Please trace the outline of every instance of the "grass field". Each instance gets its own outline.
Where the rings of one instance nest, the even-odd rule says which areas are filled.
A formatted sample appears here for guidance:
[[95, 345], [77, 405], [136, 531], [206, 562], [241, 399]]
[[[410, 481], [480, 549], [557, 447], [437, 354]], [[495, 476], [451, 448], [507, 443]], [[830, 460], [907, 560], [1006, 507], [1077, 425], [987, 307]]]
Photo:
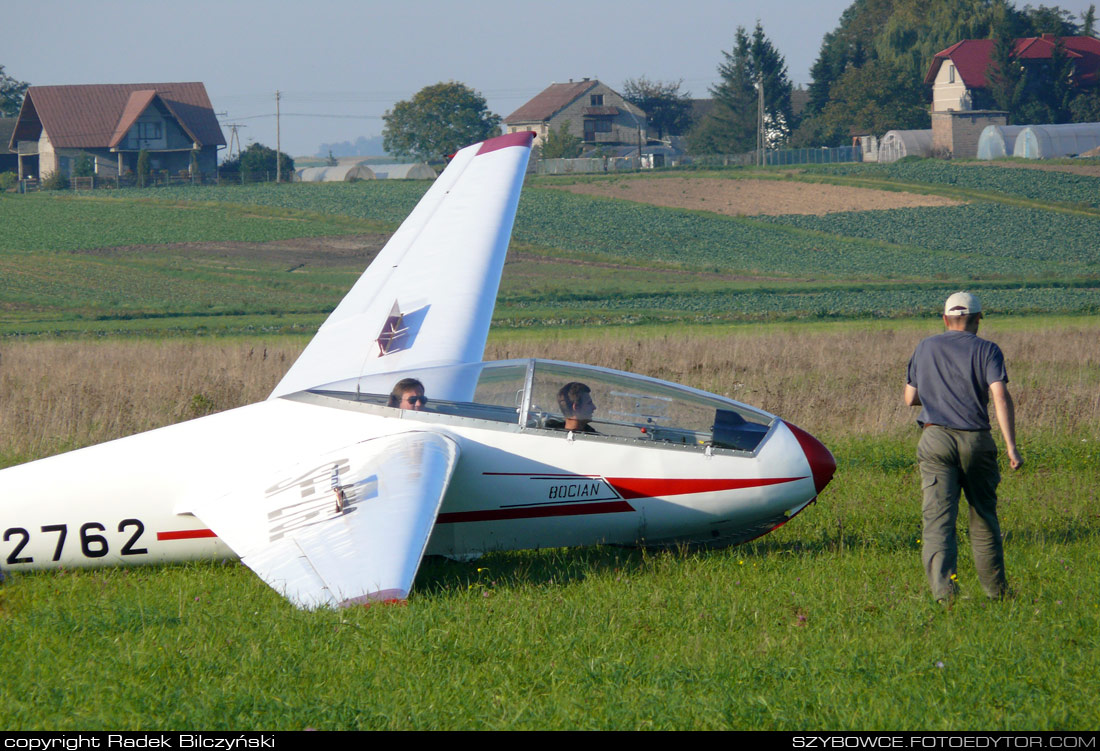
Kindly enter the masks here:
[[[756, 729], [1093, 730], [1100, 724], [1095, 685], [1100, 655], [1100, 364], [1095, 202], [1080, 199], [1078, 182], [1046, 177], [1038, 194], [1013, 175], [969, 184], [966, 170], [1005, 169], [917, 164], [888, 169], [812, 170], [797, 178], [917, 188], [972, 199], [967, 206], [768, 219], [740, 218], [567, 194], [536, 180], [524, 194], [486, 358], [549, 357], [631, 370], [724, 394], [781, 415], [820, 437], [838, 457], [838, 474], [816, 504], [789, 524], [756, 542], [725, 550], [660, 552], [612, 548], [495, 553], [469, 564], [427, 559], [406, 606], [300, 613], [243, 566], [219, 562], [171, 567], [13, 575], [0, 586], [0, 638], [7, 672], [0, 684], [0, 727], [7, 729]], [[0, 226], [14, 228], [0, 243], [0, 468], [264, 398], [425, 186], [381, 181], [374, 184], [120, 191], [108, 197], [0, 196]], [[981, 332], [1001, 345], [1007, 358], [1025, 467], [1003, 475], [1000, 504], [1012, 598], [988, 603], [979, 593], [963, 531], [959, 573], [964, 596], [948, 611], [932, 603], [920, 568], [914, 413], [900, 401], [905, 364], [917, 340], [938, 330], [935, 307], [961, 285], [978, 290], [990, 311]], [[1006, 240], [989, 251], [966, 243], [965, 234]], [[715, 173], [733, 180], [752, 172]]]
[[[1001, 343], [1009, 360], [1026, 467], [1005, 475], [1000, 498], [1013, 598], [994, 604], [981, 598], [965, 548], [959, 564], [965, 597], [947, 612], [930, 602], [919, 564], [919, 492], [912, 460], [917, 431], [899, 398], [904, 362], [916, 340], [935, 330], [935, 320], [710, 327], [687, 333], [665, 327], [500, 332], [490, 342], [488, 358], [544, 355], [625, 367], [728, 394], [777, 412], [821, 436], [838, 456], [838, 475], [815, 506], [778, 531], [752, 544], [719, 551], [652, 552], [607, 548], [499, 553], [465, 564], [430, 559], [423, 567], [407, 606], [301, 614], [240, 565], [203, 564], [162, 568], [17, 575], [0, 588], [0, 642], [12, 658], [0, 694], [0, 720], [6, 728], [634, 729], [1091, 729], [1099, 719], [1093, 685], [1100, 666], [1093, 639], [1100, 622], [1100, 498], [1100, 357], [1093, 346], [1100, 328], [1095, 319], [1025, 320], [989, 319], [987, 334]], [[264, 395], [305, 341], [281, 337], [265, 340], [29, 341], [4, 345], [0, 384], [0, 425], [9, 442], [3, 465], [248, 402]]]

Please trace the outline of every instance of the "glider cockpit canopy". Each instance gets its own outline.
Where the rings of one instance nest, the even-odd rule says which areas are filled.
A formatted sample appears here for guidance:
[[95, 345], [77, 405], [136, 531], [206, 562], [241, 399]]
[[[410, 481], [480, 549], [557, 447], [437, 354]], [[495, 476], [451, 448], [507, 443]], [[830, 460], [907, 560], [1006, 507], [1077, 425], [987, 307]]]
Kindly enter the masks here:
[[[657, 379], [598, 367], [541, 359], [517, 359], [405, 370], [397, 373], [372, 374], [310, 389], [310, 393], [388, 408], [390, 391], [399, 380], [412, 377], [423, 384], [428, 401], [421, 411], [404, 411], [404, 418], [444, 424], [454, 420], [476, 420], [528, 429], [559, 430], [564, 416], [558, 401], [558, 392], [566, 383], [581, 382], [589, 388], [597, 409], [590, 424], [595, 432], [577, 433], [586, 439], [639, 441], [704, 450], [719, 449], [754, 452], [775, 420], [774, 416], [741, 403]], [[438, 393], [451, 398], [437, 398]]]

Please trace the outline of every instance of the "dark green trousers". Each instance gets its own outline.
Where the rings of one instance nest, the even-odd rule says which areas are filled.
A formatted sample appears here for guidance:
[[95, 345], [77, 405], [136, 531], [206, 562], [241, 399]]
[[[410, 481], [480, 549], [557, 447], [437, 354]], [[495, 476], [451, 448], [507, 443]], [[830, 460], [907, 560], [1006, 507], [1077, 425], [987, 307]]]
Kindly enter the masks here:
[[951, 599], [957, 591], [957, 540], [956, 529], [960, 492], [964, 492], [969, 508], [969, 532], [973, 555], [980, 583], [987, 596], [997, 598], [1003, 596], [1007, 588], [1002, 539], [996, 510], [997, 502], [996, 490], [1000, 479], [996, 445], [989, 431], [967, 431], [927, 425], [924, 429], [917, 449], [923, 496], [922, 562], [935, 599]]

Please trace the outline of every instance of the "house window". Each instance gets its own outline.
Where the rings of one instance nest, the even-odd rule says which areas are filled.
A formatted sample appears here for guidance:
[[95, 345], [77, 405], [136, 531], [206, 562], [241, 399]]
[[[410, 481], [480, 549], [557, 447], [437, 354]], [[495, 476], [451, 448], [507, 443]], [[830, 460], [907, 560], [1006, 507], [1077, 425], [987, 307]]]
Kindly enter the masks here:
[[956, 69], [953, 64], [949, 66], [948, 70], [949, 78], [949, 83], [955, 83], [956, 77]]
[[590, 106], [598, 107], [603, 106], [604, 102], [604, 98], [602, 94], [594, 94], [590, 96]]
[[137, 125], [138, 132], [137, 137], [142, 140], [156, 140], [162, 137], [161, 122], [138, 122]]
[[598, 132], [611, 132], [612, 128], [612, 123], [608, 120], [597, 120], [595, 130]]

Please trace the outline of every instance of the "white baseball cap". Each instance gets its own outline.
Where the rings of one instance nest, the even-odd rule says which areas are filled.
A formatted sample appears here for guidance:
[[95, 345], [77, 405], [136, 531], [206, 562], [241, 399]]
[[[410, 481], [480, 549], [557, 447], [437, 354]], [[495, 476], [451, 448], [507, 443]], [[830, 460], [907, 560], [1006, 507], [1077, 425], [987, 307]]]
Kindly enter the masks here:
[[944, 316], [960, 316], [981, 313], [982, 310], [980, 300], [973, 294], [966, 292], [957, 292], [948, 297], [945, 303], [944, 310]]

